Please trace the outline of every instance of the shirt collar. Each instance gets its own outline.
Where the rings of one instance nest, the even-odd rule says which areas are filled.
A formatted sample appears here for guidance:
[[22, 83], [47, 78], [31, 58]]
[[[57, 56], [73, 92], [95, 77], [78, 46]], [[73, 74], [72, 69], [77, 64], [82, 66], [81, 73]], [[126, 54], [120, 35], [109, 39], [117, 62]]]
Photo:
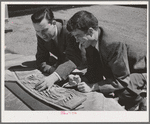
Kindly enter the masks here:
[[95, 47], [99, 52], [99, 40], [98, 40], [95, 46]]

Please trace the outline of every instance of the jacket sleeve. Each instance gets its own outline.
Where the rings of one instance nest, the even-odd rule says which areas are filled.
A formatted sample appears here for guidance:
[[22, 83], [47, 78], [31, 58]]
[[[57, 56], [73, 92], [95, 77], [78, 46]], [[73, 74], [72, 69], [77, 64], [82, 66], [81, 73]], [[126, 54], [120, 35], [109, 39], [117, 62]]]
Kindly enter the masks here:
[[81, 63], [82, 59], [81, 54], [81, 50], [79, 48], [79, 44], [77, 43], [75, 38], [73, 38], [75, 37], [70, 34], [68, 34], [66, 38], [66, 48], [65, 52], [66, 56], [66, 60], [70, 60], [78, 67]]
[[91, 47], [86, 48], [86, 54], [88, 66], [86, 74], [84, 76], [88, 81], [85, 82], [87, 83], [91, 83], [89, 84], [95, 83], [102, 80], [103, 79], [102, 70], [101, 66], [99, 62], [100, 62], [99, 55], [98, 51], [94, 47], [90, 46]]
[[65, 61], [60, 65], [58, 67], [55, 72], [64, 80], [65, 80], [72, 71], [80, 65], [82, 59], [80, 50], [77, 43], [76, 42], [75, 38], [72, 36], [70, 35], [72, 34], [67, 34], [66, 36], [66, 40], [65, 44], [66, 42], [65, 51]]
[[50, 55], [49, 56], [49, 52], [44, 46], [44, 42], [38, 35], [37, 37], [37, 42], [38, 40], [37, 44], [37, 48], [36, 59], [36, 63], [38, 68], [41, 72], [50, 74], [50, 70], [51, 66], [47, 64], [48, 60]]
[[112, 43], [112, 44], [107, 46], [105, 53], [106, 53], [105, 56], [106, 59], [109, 67], [110, 67], [111, 70], [113, 75], [112, 79], [107, 79], [103, 81], [102, 81], [98, 84], [100, 84], [100, 91], [103, 92], [107, 93], [108, 92], [112, 92], [116, 90], [123, 89], [121, 88], [127, 87], [129, 86], [131, 82], [130, 77], [129, 63], [128, 62], [127, 49], [125, 44], [121, 42], [114, 42], [116, 43]]
[[70, 60], [67, 61], [59, 65], [55, 71], [61, 78], [61, 79], [66, 80], [68, 76], [76, 67], [76, 65]]

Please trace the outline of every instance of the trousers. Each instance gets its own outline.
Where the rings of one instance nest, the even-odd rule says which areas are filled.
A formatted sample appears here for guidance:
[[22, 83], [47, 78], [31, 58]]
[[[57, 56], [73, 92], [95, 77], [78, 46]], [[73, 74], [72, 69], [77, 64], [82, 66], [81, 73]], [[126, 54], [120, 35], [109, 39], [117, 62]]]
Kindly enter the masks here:
[[[138, 103], [144, 98], [142, 97], [146, 97], [147, 87], [147, 73], [134, 73], [130, 75], [130, 77], [132, 80], [132, 88], [139, 93], [136, 93], [131, 90], [127, 88], [125, 88], [121, 90], [115, 92], [115, 93], [119, 98], [118, 102], [122, 105], [124, 105], [126, 109], [129, 109]], [[143, 95], [144, 94], [146, 95]]]

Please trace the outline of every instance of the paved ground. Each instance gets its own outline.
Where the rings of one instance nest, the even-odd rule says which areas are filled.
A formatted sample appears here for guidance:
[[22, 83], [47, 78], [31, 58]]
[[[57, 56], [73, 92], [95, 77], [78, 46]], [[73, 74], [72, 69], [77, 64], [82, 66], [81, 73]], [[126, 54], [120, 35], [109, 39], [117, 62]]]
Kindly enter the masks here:
[[[60, 18], [69, 19], [71, 16], [73, 14], [80, 10], [86, 10], [91, 12], [98, 18], [100, 26], [101, 25], [117, 31], [119, 35], [119, 33], [123, 33], [128, 36], [132, 36], [136, 38], [137, 36], [142, 39], [142, 38], [146, 36], [147, 27], [146, 22], [147, 24], [147, 10], [145, 9], [140, 8], [136, 8], [120, 6], [92, 6], [88, 7], [84, 7], [68, 9], [64, 10], [54, 11], [55, 17], [56, 18]], [[30, 15], [26, 15], [28, 16], [22, 16], [10, 18], [8, 23], [6, 23], [6, 29], [11, 29], [14, 31], [10, 33], [6, 33], [5, 38], [5, 44], [6, 46], [10, 51], [24, 55], [34, 55], [36, 52], [36, 39], [35, 34], [30, 17], [32, 16]]]
[[[97, 17], [99, 21], [99, 25], [104, 26], [110, 29], [111, 30], [115, 30], [118, 35], [121, 33], [132, 38], [139, 39], [137, 40], [142, 40], [146, 38], [147, 34], [147, 10], [142, 8], [136, 8], [120, 6], [104, 6], [97, 5], [93, 6], [85, 7], [73, 8], [64, 10], [54, 11], [55, 18], [59, 18], [68, 19], [75, 13], [80, 10], [86, 10], [91, 12]], [[36, 51], [36, 43], [37, 43], [34, 30], [32, 25], [31, 18], [30, 20], [31, 15], [26, 15], [28, 16], [21, 16], [17, 17], [9, 18], [9, 22], [5, 24], [5, 29], [11, 29], [14, 31], [7, 33], [5, 33], [5, 43], [6, 49], [6, 53], [15, 53], [23, 55], [35, 55]], [[27, 110], [29, 109], [25, 106], [23, 104], [20, 100], [16, 99], [15, 96], [12, 95], [8, 89], [5, 89], [5, 93], [6, 103], [5, 102], [6, 110], [16, 110], [20, 109]], [[16, 107], [14, 104], [17, 103]]]

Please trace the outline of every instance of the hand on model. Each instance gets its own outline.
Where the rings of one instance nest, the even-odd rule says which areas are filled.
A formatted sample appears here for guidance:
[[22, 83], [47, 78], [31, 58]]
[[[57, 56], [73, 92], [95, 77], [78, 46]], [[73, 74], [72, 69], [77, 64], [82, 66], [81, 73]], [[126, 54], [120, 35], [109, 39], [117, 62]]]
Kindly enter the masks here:
[[44, 90], [48, 88], [48, 91], [50, 89], [55, 82], [59, 80], [57, 76], [53, 73], [54, 74], [52, 74], [47, 77], [46, 77], [40, 81], [40, 82], [35, 85], [35, 89], [39, 91], [40, 91]]

